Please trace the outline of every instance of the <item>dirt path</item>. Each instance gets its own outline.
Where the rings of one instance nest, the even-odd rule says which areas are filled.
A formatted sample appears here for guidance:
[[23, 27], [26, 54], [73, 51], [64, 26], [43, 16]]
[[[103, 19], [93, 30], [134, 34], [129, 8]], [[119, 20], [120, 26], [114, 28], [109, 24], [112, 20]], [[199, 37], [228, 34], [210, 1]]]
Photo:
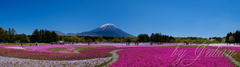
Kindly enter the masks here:
[[114, 50], [108, 53], [112, 54], [111, 58], [112, 56], [112, 61], [111, 61], [102, 67], [108, 67], [109, 66], [118, 60], [120, 57], [117, 53], [117, 51], [121, 50], [123, 49], [116, 49], [118, 50]]

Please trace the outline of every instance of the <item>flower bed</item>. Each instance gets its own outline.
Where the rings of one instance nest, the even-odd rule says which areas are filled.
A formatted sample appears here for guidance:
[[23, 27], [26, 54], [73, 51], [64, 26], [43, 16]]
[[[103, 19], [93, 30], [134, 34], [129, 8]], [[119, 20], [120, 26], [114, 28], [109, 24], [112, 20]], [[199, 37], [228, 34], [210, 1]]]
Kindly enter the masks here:
[[44, 60], [76, 60], [89, 59], [96, 58], [107, 57], [111, 56], [110, 54], [106, 52], [104, 53], [98, 53], [88, 52], [79, 54], [77, 53], [67, 53], [51, 52], [46, 52], [32, 51], [17, 49], [16, 49], [0, 48], [0, 56], [14, 57], [19, 58], [35, 59]]
[[107, 62], [112, 59], [110, 58], [112, 57], [100, 58], [91, 59], [83, 60], [65, 60], [59, 61], [45, 60], [41, 60], [25, 59], [15, 58], [5, 57], [1, 57], [0, 55], [0, 66], [3, 67], [94, 67], [106, 62]]
[[[28, 47], [24, 47], [25, 49], [32, 50], [32, 51], [40, 51], [40, 52], [53, 52], [48, 49], [51, 49], [51, 48], [60, 48], [60, 47], [63, 47], [66, 48], [65, 51], [61, 51], [61, 53], [72, 53], [70, 52], [71, 50], [75, 50], [75, 48], [76, 46], [75, 45], [44, 45], [44, 46], [28, 46]], [[68, 52], [69, 51], [69, 52]]]
[[[176, 56], [171, 57], [171, 55], [176, 48], [177, 47], [151, 47], [147, 48], [134, 48], [122, 50], [121, 50], [116, 53], [120, 54], [121, 57], [116, 62], [109, 66], [112, 67], [142, 67], [146, 66], [151, 67], [160, 67], [158, 66], [167, 67], [185, 67], [183, 66], [192, 62], [194, 63], [191, 64], [186, 66], [193, 67], [234, 67], [233, 63], [226, 57], [207, 57], [205, 56], [207, 52], [206, 51], [211, 51], [209, 50], [211, 49], [204, 49], [207, 50], [195, 61], [190, 60], [186, 61], [182, 61], [185, 59], [194, 59], [196, 58], [195, 53], [196, 48], [192, 47], [181, 47], [177, 50], [185, 49], [187, 50], [186, 53], [186, 55], [181, 58], [180, 57]], [[173, 62], [179, 59], [180, 58], [180, 61], [175, 65], [174, 66]]]

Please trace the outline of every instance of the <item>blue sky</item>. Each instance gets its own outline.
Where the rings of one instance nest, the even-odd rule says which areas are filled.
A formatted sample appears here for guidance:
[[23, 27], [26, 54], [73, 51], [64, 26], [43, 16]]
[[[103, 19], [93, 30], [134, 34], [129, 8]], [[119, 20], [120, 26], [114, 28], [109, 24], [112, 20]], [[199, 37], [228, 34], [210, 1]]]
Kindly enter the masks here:
[[64, 33], [80, 33], [85, 31], [89, 31], [96, 28], [101, 26], [107, 23], [111, 23], [126, 32], [136, 36], [139, 34], [143, 34], [160, 33], [170, 35], [176, 37], [188, 37], [186, 36], [202, 37], [206, 38], [211, 37], [221, 37], [225, 36], [229, 32], [235, 32], [236, 30], [240, 30], [240, 0], [0, 0], [0, 27], [3, 27], [4, 29], [13, 28], [19, 33], [24, 33], [30, 35], [36, 29], [43, 29], [60, 31]]

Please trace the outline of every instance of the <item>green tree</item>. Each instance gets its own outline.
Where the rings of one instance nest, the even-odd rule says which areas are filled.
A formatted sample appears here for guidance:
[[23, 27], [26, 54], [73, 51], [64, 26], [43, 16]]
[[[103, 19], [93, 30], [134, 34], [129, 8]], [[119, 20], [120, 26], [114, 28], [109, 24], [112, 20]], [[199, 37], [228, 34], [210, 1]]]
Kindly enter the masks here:
[[229, 43], [230, 42], [229, 39], [230, 36], [233, 36], [232, 32], [231, 32], [227, 34], [226, 38], [226, 42]]
[[15, 41], [15, 34], [16, 32], [13, 27], [11, 30], [11, 40], [13, 44]]
[[16, 40], [20, 42], [24, 42], [25, 43], [30, 42], [29, 37], [25, 34], [20, 34], [16, 36]]
[[45, 35], [44, 36], [46, 37], [45, 41], [46, 39], [45, 43], [49, 43], [54, 41], [53, 40], [51, 32], [47, 30], [45, 30]]
[[51, 35], [53, 40], [51, 41], [55, 42], [58, 41], [58, 37], [57, 33], [54, 32], [56, 31], [52, 31]]
[[139, 34], [138, 37], [137, 37], [139, 42], [149, 42], [149, 36], [146, 34]]
[[226, 38], [222, 38], [221, 42], [222, 41], [224, 44], [226, 42]]
[[171, 39], [170, 43], [171, 42], [175, 42], [174, 39]]
[[3, 42], [5, 42], [5, 38], [6, 34], [4, 28], [0, 27], [0, 43]]
[[64, 40], [66, 42], [72, 42], [71, 38], [69, 37], [65, 37]]
[[175, 39], [175, 42], [178, 43], [182, 42], [182, 38], [179, 37]]
[[234, 34], [235, 41], [236, 43], [240, 43], [240, 31], [237, 30]]
[[63, 36], [59, 36], [58, 38], [60, 38], [58, 40], [62, 41], [63, 40]]
[[79, 40], [78, 36], [74, 35], [71, 35], [70, 38], [72, 42], [78, 42]]
[[112, 42], [117, 43], [121, 42], [120, 41], [117, 37], [113, 39]]
[[39, 42], [46, 42], [45, 31], [42, 29], [40, 29], [39, 33], [40, 37]]
[[31, 37], [30, 38], [31, 42], [39, 42], [41, 37], [38, 31], [38, 29], [36, 29], [33, 33]]
[[152, 33], [150, 37], [150, 41], [153, 42], [154, 42], [154, 33]]
[[107, 40], [106, 39], [102, 39], [102, 42], [107, 42]]
[[127, 38], [126, 42], [130, 43], [131, 42], [133, 41], [129, 38]]
[[234, 43], [235, 41], [235, 40], [234, 36], [230, 36], [229, 39], [230, 43]]
[[7, 42], [10, 43], [12, 42], [12, 35], [11, 37], [12, 33], [10, 27], [9, 30], [6, 32], [8, 32], [7, 36], [8, 38]]
[[4, 38], [5, 38], [5, 42], [9, 43], [10, 39], [10, 35], [7, 33], [10, 33], [6, 30], [5, 29], [5, 34], [6, 34]]
[[92, 42], [93, 40], [92, 39], [88, 39], [87, 42]]

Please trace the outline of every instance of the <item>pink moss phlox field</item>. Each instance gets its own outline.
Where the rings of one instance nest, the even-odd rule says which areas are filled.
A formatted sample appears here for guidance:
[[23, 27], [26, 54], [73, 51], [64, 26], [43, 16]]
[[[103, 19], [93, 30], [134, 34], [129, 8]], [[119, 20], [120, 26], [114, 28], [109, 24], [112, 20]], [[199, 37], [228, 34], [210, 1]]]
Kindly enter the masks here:
[[52, 52], [47, 52], [35, 51], [27, 50], [15, 49], [1, 48], [0, 46], [0, 56], [14, 57], [19, 58], [35, 59], [44, 60], [76, 60], [89, 59], [96, 58], [107, 57], [112, 56], [108, 53], [94, 53], [90, 52], [82, 53], [68, 53]]
[[[173, 66], [172, 63], [178, 59], [180, 58], [177, 56], [175, 56], [171, 57], [171, 55], [176, 48], [177, 47], [151, 47], [147, 48], [134, 48], [121, 50], [117, 52], [120, 56], [119, 60], [118, 60], [109, 67], [185, 67], [182, 65], [192, 62], [192, 60], [186, 61], [182, 61], [183, 59], [194, 59], [196, 58], [195, 53], [196, 48], [182, 47], [181, 46], [178, 50], [184, 49], [188, 50], [186, 52], [186, 54], [180, 61], [177, 65]], [[206, 57], [207, 51], [210, 51], [210, 49], [204, 49], [206, 50], [202, 52], [204, 53], [195, 61], [191, 64], [186, 67], [234, 67], [233, 63], [226, 57]], [[180, 64], [181, 60], [182, 62], [182, 64]]]

